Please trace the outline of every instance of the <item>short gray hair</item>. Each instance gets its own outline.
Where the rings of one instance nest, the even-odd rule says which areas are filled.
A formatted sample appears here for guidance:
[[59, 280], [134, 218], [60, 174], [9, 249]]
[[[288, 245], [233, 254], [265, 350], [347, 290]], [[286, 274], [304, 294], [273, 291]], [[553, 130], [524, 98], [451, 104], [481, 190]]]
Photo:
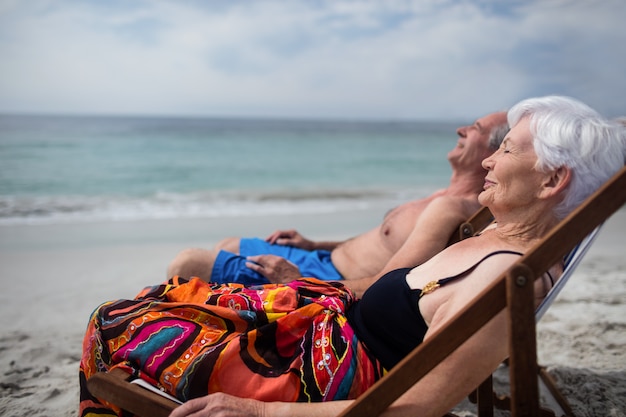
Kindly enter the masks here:
[[508, 113], [509, 125], [514, 126], [523, 118], [528, 117], [535, 150], [538, 159], [536, 168], [542, 172], [568, 166], [572, 174], [571, 181], [565, 193], [563, 201], [556, 206], [554, 213], [559, 220], [568, 214], [619, 170], [623, 167], [626, 145], [626, 129], [615, 121], [608, 120], [583, 103], [572, 98], [559, 96], [549, 96], [524, 100], [512, 107]]
[[488, 140], [488, 148], [493, 151], [496, 151], [500, 146], [503, 141], [510, 130], [510, 127], [508, 123], [503, 123], [495, 126], [491, 129], [490, 134]]

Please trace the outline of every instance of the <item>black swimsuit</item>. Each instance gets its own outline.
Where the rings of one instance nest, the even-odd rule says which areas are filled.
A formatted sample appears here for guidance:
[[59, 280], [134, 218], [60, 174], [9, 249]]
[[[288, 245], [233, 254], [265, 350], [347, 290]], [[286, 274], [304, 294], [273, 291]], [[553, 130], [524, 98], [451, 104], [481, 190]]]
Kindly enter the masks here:
[[[422, 289], [411, 289], [406, 280], [406, 276], [412, 268], [404, 268], [388, 272], [371, 286], [364, 294], [361, 300], [353, 304], [347, 313], [348, 319], [360, 341], [364, 343], [388, 371], [422, 342], [427, 331], [428, 327], [419, 309], [418, 302], [422, 293]], [[449, 282], [464, 276], [489, 257], [499, 254], [510, 254], [523, 255], [518, 252], [502, 250], [490, 253], [470, 268], [451, 277], [441, 279], [436, 282], [442, 286]]]

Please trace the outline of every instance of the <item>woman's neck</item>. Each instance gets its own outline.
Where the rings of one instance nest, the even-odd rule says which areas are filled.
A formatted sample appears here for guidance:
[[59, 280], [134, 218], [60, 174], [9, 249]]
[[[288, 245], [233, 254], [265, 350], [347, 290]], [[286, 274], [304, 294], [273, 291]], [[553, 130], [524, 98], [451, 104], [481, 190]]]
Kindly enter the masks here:
[[553, 216], [545, 214], [552, 211], [539, 210], [537, 215], [528, 211], [516, 213], [511, 213], [506, 216], [499, 216], [493, 212], [496, 222], [496, 226], [493, 231], [494, 235], [499, 239], [513, 245], [526, 248], [532, 245], [536, 242], [544, 237], [559, 221]]

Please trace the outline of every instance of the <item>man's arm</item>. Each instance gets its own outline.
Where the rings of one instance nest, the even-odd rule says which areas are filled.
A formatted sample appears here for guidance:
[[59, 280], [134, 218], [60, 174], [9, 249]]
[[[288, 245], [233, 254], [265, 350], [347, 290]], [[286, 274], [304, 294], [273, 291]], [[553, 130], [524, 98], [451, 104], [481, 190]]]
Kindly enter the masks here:
[[380, 271], [374, 276], [360, 279], [340, 281], [360, 297], [366, 289], [386, 273], [396, 269], [420, 265], [445, 248], [450, 237], [462, 222], [466, 221], [468, 217], [465, 213], [464, 206], [467, 202], [459, 198], [443, 196], [434, 200], [427, 206], [417, 220], [413, 229], [405, 242]]
[[247, 257], [246, 267], [262, 275], [272, 283], [279, 284], [284, 284], [303, 277], [302, 276], [298, 266], [286, 259], [277, 255], [267, 254], [265, 255], [256, 255]]
[[291, 246], [311, 251], [316, 250], [326, 250], [331, 251], [343, 242], [333, 241], [323, 241], [317, 242], [307, 239], [295, 230], [277, 230], [265, 239], [269, 244], [275, 244], [287, 246]]
[[444, 196], [433, 200], [423, 211], [417, 220], [414, 227], [406, 241], [387, 263], [379, 273], [379, 277], [392, 270], [405, 267], [414, 267], [423, 263], [445, 248], [453, 232], [458, 229], [459, 225], [468, 219], [464, 209], [466, 201], [458, 198]]

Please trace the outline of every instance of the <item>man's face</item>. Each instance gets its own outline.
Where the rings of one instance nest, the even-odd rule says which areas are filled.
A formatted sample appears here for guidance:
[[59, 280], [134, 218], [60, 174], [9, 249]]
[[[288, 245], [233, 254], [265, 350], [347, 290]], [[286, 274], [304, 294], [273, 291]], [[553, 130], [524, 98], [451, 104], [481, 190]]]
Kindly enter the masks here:
[[459, 137], [456, 147], [451, 150], [448, 154], [448, 158], [453, 167], [460, 167], [464, 166], [472, 168], [481, 169], [481, 161], [495, 151], [489, 148], [488, 143], [491, 130], [495, 126], [506, 123], [506, 112], [497, 112], [485, 116], [477, 120], [471, 125], [458, 128], [456, 133]]

